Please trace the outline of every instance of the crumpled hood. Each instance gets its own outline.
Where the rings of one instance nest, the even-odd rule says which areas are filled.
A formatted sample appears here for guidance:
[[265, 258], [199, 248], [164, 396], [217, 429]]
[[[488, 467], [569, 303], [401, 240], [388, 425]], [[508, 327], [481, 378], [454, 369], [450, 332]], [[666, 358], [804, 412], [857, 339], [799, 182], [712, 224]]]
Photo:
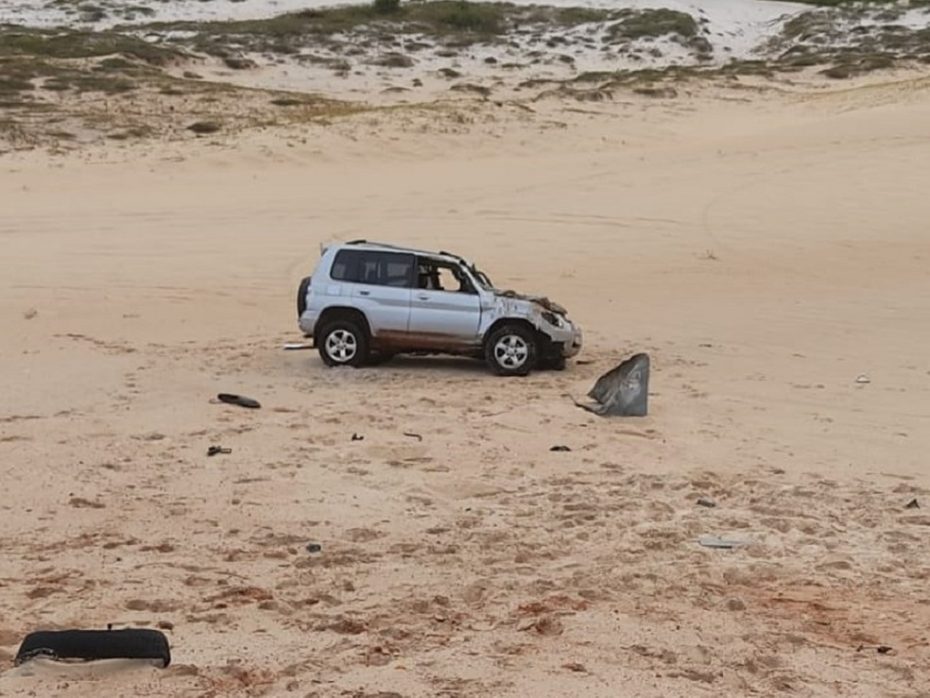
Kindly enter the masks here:
[[532, 302], [538, 304], [546, 310], [565, 316], [568, 312], [565, 308], [545, 297], [539, 296], [532, 296], [518, 293], [512, 290], [499, 291], [495, 289], [494, 294], [500, 297], [510, 298]]

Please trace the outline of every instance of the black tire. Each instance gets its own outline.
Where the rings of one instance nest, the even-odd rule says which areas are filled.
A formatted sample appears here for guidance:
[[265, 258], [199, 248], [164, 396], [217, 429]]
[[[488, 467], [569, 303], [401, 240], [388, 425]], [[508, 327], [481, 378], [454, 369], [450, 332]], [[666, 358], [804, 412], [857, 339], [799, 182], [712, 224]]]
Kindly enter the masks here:
[[501, 376], [524, 376], [528, 374], [535, 368], [537, 360], [537, 340], [534, 332], [526, 326], [519, 324], [509, 324], [501, 327], [493, 332], [487, 339], [485, 346], [485, 358], [492, 371]]
[[170, 664], [170, 650], [167, 638], [160, 631], [149, 629], [120, 629], [118, 630], [86, 630], [42, 631], [30, 633], [23, 641], [14, 661], [18, 665], [37, 657], [46, 657], [63, 660], [142, 659], [160, 661], [163, 668]]
[[[325, 364], [329, 366], [345, 366], [360, 367], [368, 361], [369, 353], [369, 344], [366, 331], [357, 321], [350, 319], [340, 319], [328, 323], [322, 328], [316, 341], [320, 355]], [[336, 351], [337, 347], [341, 347], [342, 352]]]
[[307, 293], [311, 281], [311, 277], [305, 277], [300, 283], [297, 296], [297, 303], [298, 319], [302, 316], [306, 309], [307, 305]]

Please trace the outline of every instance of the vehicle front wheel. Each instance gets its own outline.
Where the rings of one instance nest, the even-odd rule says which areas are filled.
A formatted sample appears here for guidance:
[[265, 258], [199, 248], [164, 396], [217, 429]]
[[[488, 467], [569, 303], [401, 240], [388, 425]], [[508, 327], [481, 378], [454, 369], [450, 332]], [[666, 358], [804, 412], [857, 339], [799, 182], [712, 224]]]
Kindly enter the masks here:
[[485, 356], [489, 367], [497, 374], [503, 376], [525, 376], [536, 366], [537, 351], [536, 338], [531, 330], [523, 325], [514, 324], [504, 326], [492, 333], [487, 340]]
[[358, 367], [363, 365], [368, 359], [368, 340], [364, 329], [356, 321], [345, 319], [328, 323], [320, 332], [318, 345], [321, 358], [329, 366], [347, 366]]

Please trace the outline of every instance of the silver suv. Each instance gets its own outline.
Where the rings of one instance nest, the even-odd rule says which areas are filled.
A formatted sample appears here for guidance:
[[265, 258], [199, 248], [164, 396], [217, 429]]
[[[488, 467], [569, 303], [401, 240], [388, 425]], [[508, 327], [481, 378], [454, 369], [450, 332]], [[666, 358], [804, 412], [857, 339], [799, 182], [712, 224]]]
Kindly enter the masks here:
[[301, 282], [297, 301], [300, 330], [312, 339], [325, 364], [355, 366], [383, 361], [398, 353], [462, 355], [483, 358], [498, 375], [525, 375], [535, 368], [563, 369], [567, 358], [576, 355], [582, 347], [581, 330], [566, 318], [566, 310], [544, 298], [526, 296], [496, 289], [488, 277], [465, 259], [446, 252], [432, 253], [361, 240], [325, 247], [314, 273]]

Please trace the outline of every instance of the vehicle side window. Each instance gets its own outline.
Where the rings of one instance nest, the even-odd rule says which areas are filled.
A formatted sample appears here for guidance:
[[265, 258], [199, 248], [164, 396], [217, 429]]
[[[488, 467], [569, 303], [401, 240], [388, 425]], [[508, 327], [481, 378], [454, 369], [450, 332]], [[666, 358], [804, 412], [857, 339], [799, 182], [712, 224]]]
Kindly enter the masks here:
[[383, 255], [384, 259], [381, 262], [381, 273], [380, 277], [383, 284], [395, 287], [410, 287], [412, 278], [413, 266], [413, 257], [408, 255]]
[[358, 277], [358, 265], [360, 254], [358, 251], [346, 250], [340, 250], [336, 255], [330, 271], [330, 275], [333, 280], [344, 281], [356, 281]]
[[379, 285], [403, 288], [410, 288], [412, 284], [414, 257], [406, 254], [357, 250], [342, 250], [337, 253], [332, 266], [331, 275], [332, 279], [372, 285]]
[[457, 293], [476, 293], [472, 283], [466, 274], [459, 266], [425, 258], [418, 258], [417, 287], [426, 290], [443, 291]]

